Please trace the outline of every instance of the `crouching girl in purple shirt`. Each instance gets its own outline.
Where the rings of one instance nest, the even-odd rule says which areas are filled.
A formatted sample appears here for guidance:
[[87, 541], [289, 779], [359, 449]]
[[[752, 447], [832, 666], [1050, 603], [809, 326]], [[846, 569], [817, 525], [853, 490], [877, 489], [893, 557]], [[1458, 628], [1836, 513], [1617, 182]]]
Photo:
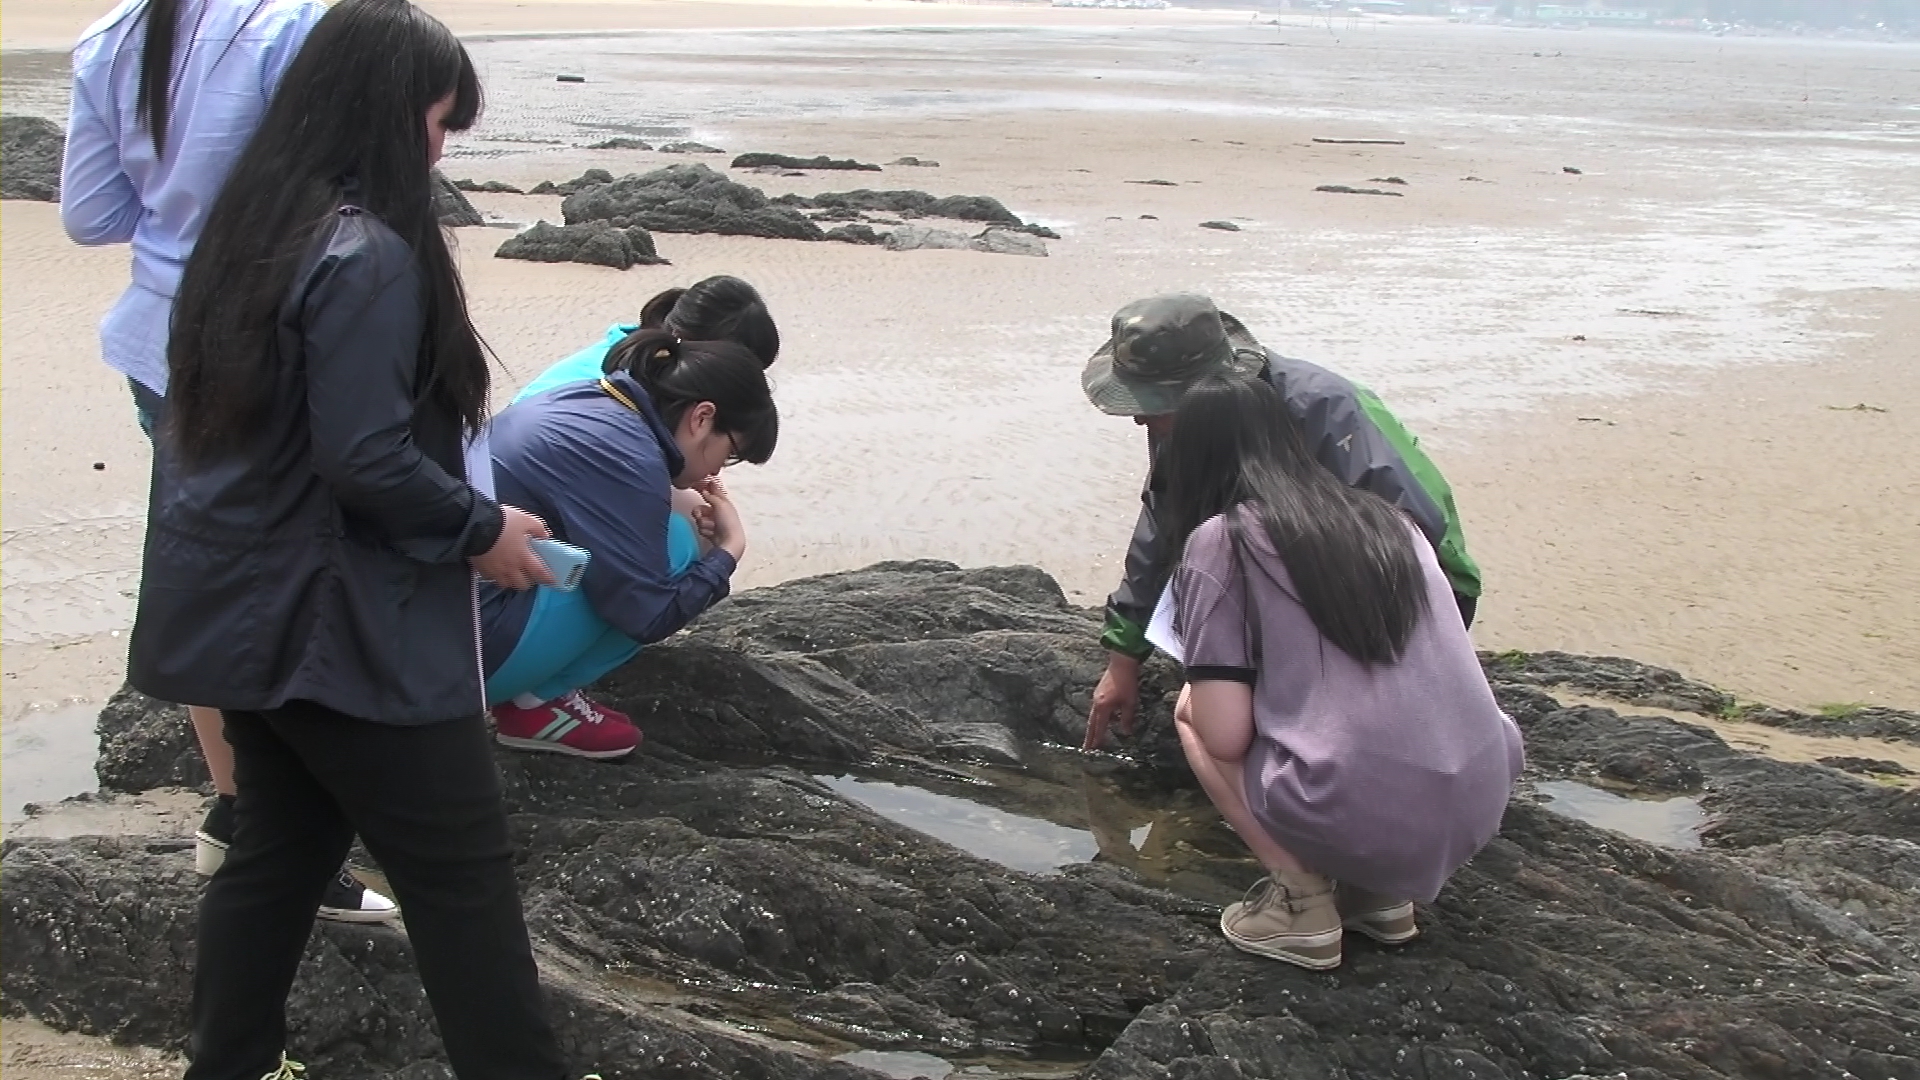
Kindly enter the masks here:
[[1222, 933], [1244, 950], [1314, 970], [1341, 963], [1343, 927], [1391, 944], [1416, 936], [1413, 901], [1431, 902], [1447, 879], [1495, 835], [1523, 756], [1520, 733], [1493, 698], [1436, 557], [1413, 523], [1380, 497], [1345, 485], [1310, 456], [1279, 393], [1262, 381], [1210, 376], [1183, 397], [1164, 453], [1169, 482], [1166, 526], [1177, 565], [1170, 588], [1187, 681], [1175, 713], [1187, 760], [1214, 803], [1270, 874], [1222, 913]]

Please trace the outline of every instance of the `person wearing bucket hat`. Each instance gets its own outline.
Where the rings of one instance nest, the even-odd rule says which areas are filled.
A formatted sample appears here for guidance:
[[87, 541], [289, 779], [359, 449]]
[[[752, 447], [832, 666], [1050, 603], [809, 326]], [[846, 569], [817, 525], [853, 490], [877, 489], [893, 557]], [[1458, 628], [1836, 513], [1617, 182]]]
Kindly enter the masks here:
[[1169, 575], [1158, 513], [1162, 482], [1155, 464], [1156, 450], [1171, 428], [1174, 412], [1187, 388], [1208, 375], [1263, 379], [1279, 391], [1318, 461], [1348, 485], [1375, 493], [1408, 514], [1430, 542], [1453, 590], [1462, 620], [1470, 626], [1481, 591], [1481, 573], [1468, 552], [1449, 484], [1409, 433], [1371, 391], [1331, 371], [1263, 347], [1237, 318], [1220, 310], [1205, 296], [1182, 293], [1150, 297], [1126, 305], [1113, 315], [1110, 337], [1085, 365], [1081, 383], [1090, 402], [1105, 414], [1130, 417], [1148, 430], [1149, 470], [1141, 495], [1142, 506], [1126, 556], [1123, 581], [1109, 598], [1100, 641], [1108, 653], [1108, 665], [1094, 693], [1084, 745], [1091, 750], [1103, 746], [1111, 725], [1130, 735], [1138, 706], [1140, 669], [1152, 649], [1145, 632]]

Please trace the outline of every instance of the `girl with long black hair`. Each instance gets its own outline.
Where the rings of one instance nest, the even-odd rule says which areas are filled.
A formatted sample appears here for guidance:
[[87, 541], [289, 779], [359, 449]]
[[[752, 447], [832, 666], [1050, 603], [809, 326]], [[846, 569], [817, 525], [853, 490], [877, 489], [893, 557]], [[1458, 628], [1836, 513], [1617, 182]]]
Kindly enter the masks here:
[[[280, 78], [325, 8], [318, 0], [126, 0], [85, 32], [71, 54], [74, 81], [63, 165], [61, 208], [64, 227], [75, 242], [91, 246], [130, 243], [133, 279], [101, 324], [104, 361], [128, 380], [141, 428], [149, 434], [164, 411], [167, 387], [166, 346], [172, 303], [183, 269], [225, 178], [256, 127]], [[206, 876], [216, 872], [232, 839], [233, 766], [219, 710], [194, 704], [187, 709], [217, 794], [197, 832], [196, 869]], [[394, 905], [341, 869], [322, 900], [319, 917], [347, 921], [378, 921], [394, 917]]]
[[1270, 873], [1240, 902], [1221, 915], [1222, 933], [1243, 950], [1315, 970], [1339, 965], [1343, 925], [1390, 944], [1416, 936], [1413, 901], [1431, 901], [1447, 878], [1494, 835], [1523, 759], [1520, 733], [1495, 702], [1434, 551], [1410, 519], [1377, 495], [1347, 485], [1312, 458], [1280, 393], [1262, 380], [1209, 375], [1182, 397], [1164, 448], [1166, 532], [1177, 567], [1172, 578], [1173, 622], [1188, 680], [1176, 708], [1176, 723], [1189, 763], [1212, 800]]
[[482, 104], [472, 60], [447, 28], [405, 0], [342, 0], [316, 24], [218, 198], [180, 283], [170, 341], [168, 414], [160, 429], [140, 597], [130, 651], [130, 682], [148, 694], [220, 707], [236, 760], [236, 838], [200, 905], [189, 1080], [252, 1080], [293, 1071], [284, 1064], [285, 1003], [321, 892], [357, 831], [387, 874], [406, 914], [410, 941], [455, 1074], [463, 1079], [559, 1080], [565, 1069], [546, 1017], [514, 877], [504, 806], [482, 713], [473, 572], [514, 589], [552, 580], [528, 545], [547, 530], [537, 518], [479, 495], [463, 478], [462, 439], [480, 426], [488, 388], [487, 358], [468, 318], [457, 270], [433, 212], [429, 176], [447, 133], [469, 127]]

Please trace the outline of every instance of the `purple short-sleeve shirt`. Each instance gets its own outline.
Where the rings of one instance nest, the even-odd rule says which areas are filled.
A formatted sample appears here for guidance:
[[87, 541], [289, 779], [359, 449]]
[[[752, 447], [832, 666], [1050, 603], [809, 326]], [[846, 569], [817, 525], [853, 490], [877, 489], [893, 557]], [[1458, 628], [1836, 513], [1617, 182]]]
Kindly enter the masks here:
[[1240, 558], [1225, 515], [1206, 521], [1191, 537], [1173, 580], [1175, 619], [1190, 678], [1251, 678], [1256, 735], [1245, 762], [1244, 778], [1252, 811], [1276, 841], [1320, 873], [1398, 898], [1430, 902], [1450, 876], [1497, 833], [1513, 782], [1524, 764], [1521, 735], [1493, 698], [1436, 557], [1423, 536], [1409, 523], [1424, 575], [1429, 602], [1398, 662], [1368, 669], [1322, 636], [1298, 599], [1287, 569], [1259, 524], [1242, 516]]

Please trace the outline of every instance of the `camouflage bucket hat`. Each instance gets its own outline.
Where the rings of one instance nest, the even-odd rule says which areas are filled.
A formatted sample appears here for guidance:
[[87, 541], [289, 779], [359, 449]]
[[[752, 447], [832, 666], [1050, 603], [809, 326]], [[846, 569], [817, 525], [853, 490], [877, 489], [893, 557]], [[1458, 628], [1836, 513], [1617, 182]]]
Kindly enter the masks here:
[[1083, 389], [1094, 406], [1108, 415], [1149, 416], [1172, 413], [1186, 388], [1204, 376], [1218, 374], [1252, 377], [1268, 362], [1265, 351], [1238, 320], [1219, 311], [1209, 298], [1192, 294], [1171, 294], [1135, 301], [1120, 309], [1113, 317], [1111, 339], [1088, 361], [1082, 376]]

